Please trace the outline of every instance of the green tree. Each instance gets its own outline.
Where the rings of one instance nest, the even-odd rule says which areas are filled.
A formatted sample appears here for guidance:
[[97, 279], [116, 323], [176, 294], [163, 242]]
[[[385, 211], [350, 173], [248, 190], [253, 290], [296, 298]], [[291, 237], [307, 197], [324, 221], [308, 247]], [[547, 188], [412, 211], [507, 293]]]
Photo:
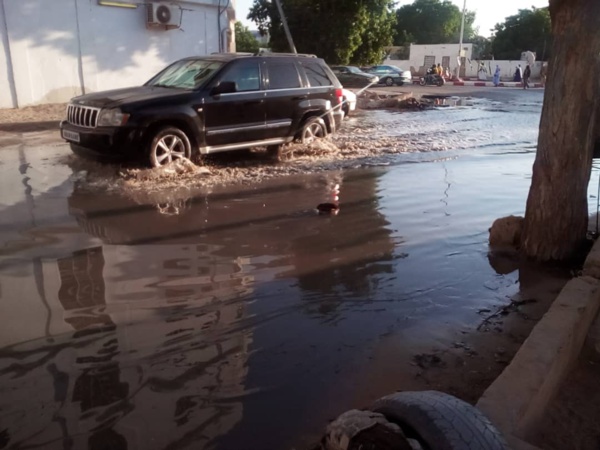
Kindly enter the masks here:
[[257, 53], [260, 48], [259, 42], [257, 40], [247, 27], [240, 22], [238, 20], [235, 24], [235, 35], [236, 51], [241, 52], [246, 52]]
[[[422, 44], [434, 44], [455, 43], [459, 42], [462, 15], [462, 11], [449, 0], [416, 0], [411, 4], [403, 6], [396, 11], [397, 18], [395, 38], [395, 45]], [[476, 36], [477, 31], [473, 26], [475, 19], [475, 12], [467, 11], [465, 15], [464, 42], [468, 42]]]
[[[376, 63], [380, 62], [384, 54], [384, 48], [392, 44], [392, 33], [395, 17], [392, 12], [393, 0], [329, 0], [325, 2], [318, 0], [282, 0], [282, 6], [298, 52], [315, 54], [332, 64], [346, 64], [352, 61], [363, 64]], [[248, 17], [258, 25], [259, 31], [270, 34], [270, 46], [273, 51], [290, 51], [276, 5], [270, 0], [255, 0]]]
[[538, 60], [547, 60], [551, 53], [552, 45], [552, 39], [550, 13], [548, 8], [533, 8], [531, 9], [522, 9], [515, 15], [507, 17], [504, 22], [496, 25], [494, 29], [494, 35], [492, 49], [495, 59], [520, 59], [522, 51], [530, 51], [535, 52]]
[[492, 49], [492, 41], [486, 37], [480, 36], [476, 36], [468, 41], [473, 44], [473, 53], [472, 57], [476, 60], [488, 59], [492, 59], [493, 52]]

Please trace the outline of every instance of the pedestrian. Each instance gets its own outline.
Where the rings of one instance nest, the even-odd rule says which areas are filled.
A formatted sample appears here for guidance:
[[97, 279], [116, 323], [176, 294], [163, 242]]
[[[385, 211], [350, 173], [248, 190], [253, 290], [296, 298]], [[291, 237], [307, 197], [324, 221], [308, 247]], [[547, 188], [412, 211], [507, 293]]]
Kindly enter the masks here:
[[523, 77], [523, 87], [524, 89], [528, 89], [529, 87], [529, 80], [531, 76], [531, 72], [530, 65], [527, 65], [524, 72]]
[[513, 78], [514, 83], [515, 82], [521, 82], [522, 80], [520, 66], [520, 64], [515, 70]]
[[443, 76], [443, 69], [440, 63], [438, 63], [437, 66], [437, 75], [442, 76]]
[[487, 81], [487, 71], [483, 62], [481, 62], [478, 72], [478, 79], [483, 81]]
[[494, 86], [498, 87], [500, 83], [500, 76], [501, 70], [499, 66], [500, 65], [497, 65], [495, 71], [493, 79]]
[[547, 75], [547, 64], [545, 61], [542, 65], [540, 73], [541, 83], [543, 87], [545, 87]]

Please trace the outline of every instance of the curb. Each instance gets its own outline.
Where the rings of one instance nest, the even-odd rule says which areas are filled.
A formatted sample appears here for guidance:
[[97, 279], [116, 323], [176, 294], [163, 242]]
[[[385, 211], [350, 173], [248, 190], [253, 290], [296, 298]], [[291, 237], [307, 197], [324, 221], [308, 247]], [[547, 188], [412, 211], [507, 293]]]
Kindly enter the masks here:
[[589, 330], [600, 308], [600, 281], [597, 277], [600, 273], [600, 239], [594, 245], [585, 262], [583, 276], [570, 280], [564, 287], [548, 311], [534, 328], [511, 362], [496, 380], [491, 384], [478, 401], [477, 406], [505, 435], [511, 441], [515, 441], [514, 448], [532, 448], [526, 441], [569, 372], [573, 364], [578, 358]]
[[55, 130], [59, 130], [60, 121], [42, 121], [40, 122], [30, 122], [0, 123], [0, 132], [14, 132], [18, 133], [27, 132], [46, 131]]
[[[524, 83], [512, 82], [502, 82], [497, 86], [494, 85], [493, 82], [473, 81], [447, 81], [445, 85], [456, 86], [464, 86], [487, 87], [503, 87], [522, 88]], [[531, 83], [529, 88], [542, 88], [545, 86], [540, 83]], [[419, 80], [413, 80], [413, 84], [419, 85]]]

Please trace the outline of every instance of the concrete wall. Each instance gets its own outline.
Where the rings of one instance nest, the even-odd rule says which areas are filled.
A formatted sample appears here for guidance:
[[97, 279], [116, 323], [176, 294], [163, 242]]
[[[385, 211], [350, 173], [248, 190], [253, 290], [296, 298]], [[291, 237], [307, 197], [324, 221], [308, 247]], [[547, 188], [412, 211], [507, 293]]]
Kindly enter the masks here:
[[[0, 89], [0, 107], [20, 107], [34, 104], [64, 102], [77, 94], [141, 84], [169, 63], [182, 57], [219, 52], [219, 39], [226, 36], [218, 31], [218, 2], [214, 0], [193, 0], [174, 2], [184, 7], [181, 28], [172, 30], [147, 29], [145, 25], [146, 7], [139, 2], [137, 9], [102, 6], [94, 0], [0, 0], [0, 84], [10, 89]], [[235, 16], [232, 8], [221, 15], [221, 30], [232, 30]], [[232, 51], [233, 38], [231, 44], [227, 51]]]
[[[424, 65], [426, 57], [434, 57], [434, 64], [443, 63], [443, 57], [449, 57], [451, 74], [457, 65], [458, 43], [455, 44], [417, 45], [411, 44], [410, 49], [410, 56], [408, 60], [385, 59], [384, 64], [393, 65], [407, 70], [411, 70], [414, 76], [422, 75], [426, 68]], [[501, 78], [504, 80], [512, 80], [513, 75], [518, 64], [525, 68], [527, 62], [520, 60], [484, 60], [483, 62], [486, 68], [488, 77], [491, 80], [497, 64], [501, 69]], [[483, 61], [472, 60], [473, 44], [462, 44], [465, 52], [465, 58], [464, 77], [469, 78], [477, 78], [479, 65]], [[542, 62], [535, 62], [532, 68], [532, 78], [539, 78]]]
[[[497, 64], [501, 69], [501, 80], [506, 81], [512, 81], [515, 70], [520, 63], [524, 71], [526, 65], [526, 61], [516, 60], [497, 60], [471, 61], [467, 60], [465, 67], [465, 74], [463, 78], [477, 78], [479, 65], [482, 61], [486, 67], [488, 80], [491, 81]], [[383, 64], [391, 65], [412, 71], [413, 76], [421, 75], [420, 71], [426, 69], [422, 66], [417, 66], [417, 62], [413, 60], [400, 60], [386, 59]], [[539, 78], [542, 65], [542, 61], [536, 61], [532, 67], [532, 78]]]

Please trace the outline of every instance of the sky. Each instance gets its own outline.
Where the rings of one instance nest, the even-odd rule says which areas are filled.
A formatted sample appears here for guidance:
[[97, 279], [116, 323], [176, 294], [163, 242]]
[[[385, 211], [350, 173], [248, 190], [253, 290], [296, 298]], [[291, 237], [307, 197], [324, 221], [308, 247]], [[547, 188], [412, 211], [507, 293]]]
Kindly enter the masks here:
[[[506, 17], [516, 14], [519, 9], [526, 9], [533, 6], [538, 8], [548, 6], [548, 0], [502, 0], [498, 1], [484, 0], [466, 0], [466, 4], [467, 10], [474, 10], [476, 13], [475, 27], [479, 27], [479, 34], [489, 38], [492, 29], [496, 23], [503, 22]], [[236, 0], [236, 17], [251, 29], [255, 29], [256, 25], [245, 18], [254, 0]], [[411, 0], [397, 0], [398, 7], [414, 2]], [[463, 5], [463, 0], [451, 0], [462, 10]]]

